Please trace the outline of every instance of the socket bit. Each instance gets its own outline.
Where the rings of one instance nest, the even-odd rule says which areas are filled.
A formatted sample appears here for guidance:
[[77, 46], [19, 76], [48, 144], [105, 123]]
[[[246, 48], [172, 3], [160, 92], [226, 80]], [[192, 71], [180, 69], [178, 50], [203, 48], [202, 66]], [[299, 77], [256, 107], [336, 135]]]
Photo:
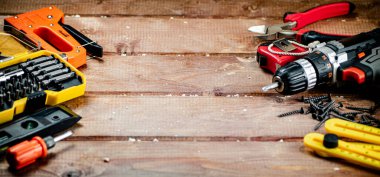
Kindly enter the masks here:
[[69, 73], [68, 73], [54, 77], [50, 79], [44, 80], [42, 81], [42, 85], [44, 85], [46, 87], [52, 83], [57, 84], [69, 79], [74, 78], [76, 76], [75, 72], [71, 72]]
[[50, 66], [42, 69], [40, 70], [34, 71], [31, 73], [33, 76], [37, 76], [39, 75], [48, 73], [58, 69], [60, 69], [64, 67], [64, 64], [60, 63], [59, 64]]
[[43, 75], [37, 76], [37, 79], [40, 80], [44, 80], [60, 75], [70, 72], [70, 69], [69, 68], [65, 68], [63, 69], [58, 70], [48, 73], [47, 73]]
[[0, 82], [3, 81], [9, 80], [13, 77], [15, 77], [13, 76], [19, 77], [23, 75], [24, 75], [25, 72], [21, 69], [17, 69], [17, 70], [12, 71], [8, 73], [7, 73], [0, 77]]
[[42, 57], [36, 58], [25, 62], [20, 64], [20, 66], [24, 68], [30, 66], [36, 65], [44, 62], [49, 61], [55, 58], [53, 57], [55, 56], [44, 56]]
[[30, 72], [40, 69], [45, 68], [52, 65], [59, 63], [59, 60], [53, 60], [45, 62], [35, 65], [31, 66], [26, 68], [27, 71]]

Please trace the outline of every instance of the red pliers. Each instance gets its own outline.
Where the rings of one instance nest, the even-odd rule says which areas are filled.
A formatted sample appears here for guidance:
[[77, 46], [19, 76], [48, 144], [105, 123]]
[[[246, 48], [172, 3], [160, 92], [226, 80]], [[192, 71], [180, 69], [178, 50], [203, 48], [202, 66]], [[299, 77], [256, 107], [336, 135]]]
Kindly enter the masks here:
[[332, 40], [338, 40], [342, 38], [347, 37], [347, 35], [343, 35], [327, 34], [314, 31], [304, 30], [299, 30], [302, 28], [317, 21], [335, 17], [345, 15], [351, 14], [355, 8], [354, 4], [350, 2], [337, 2], [323, 5], [310, 9], [300, 13], [286, 12], [283, 19], [284, 23], [269, 26], [263, 25], [253, 26], [249, 28], [249, 31], [254, 32], [256, 37], [260, 39], [269, 40], [275, 40], [281, 38], [295, 38], [299, 42], [303, 44], [307, 44], [317, 40], [321, 42], [326, 42]]

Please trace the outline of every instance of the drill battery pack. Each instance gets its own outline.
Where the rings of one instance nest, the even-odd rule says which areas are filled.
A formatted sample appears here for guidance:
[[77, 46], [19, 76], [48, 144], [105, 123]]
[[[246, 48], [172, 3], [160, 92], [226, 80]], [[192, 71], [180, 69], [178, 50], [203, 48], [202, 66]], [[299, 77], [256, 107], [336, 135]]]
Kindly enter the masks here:
[[86, 82], [85, 76], [79, 71], [65, 60], [58, 54], [44, 50], [21, 55], [16, 55], [9, 60], [0, 61], [0, 124], [7, 122], [12, 120], [14, 116], [22, 113], [26, 115], [40, 109], [45, 107], [46, 105], [53, 106], [80, 96], [84, 94], [85, 90]]

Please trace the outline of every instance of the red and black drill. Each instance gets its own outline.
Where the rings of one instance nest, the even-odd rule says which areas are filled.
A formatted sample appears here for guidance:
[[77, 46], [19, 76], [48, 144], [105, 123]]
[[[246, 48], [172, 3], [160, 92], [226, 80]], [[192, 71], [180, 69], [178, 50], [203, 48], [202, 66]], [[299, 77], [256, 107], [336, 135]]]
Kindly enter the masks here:
[[369, 32], [363, 33], [350, 37], [342, 39], [338, 41], [334, 40], [319, 45], [309, 54], [278, 69], [272, 79], [273, 83], [262, 88], [263, 92], [274, 88], [278, 92], [285, 95], [294, 94], [315, 88], [315, 87], [328, 84], [333, 84], [342, 81], [355, 81], [359, 84], [370, 83], [375, 84], [380, 82], [380, 27]]

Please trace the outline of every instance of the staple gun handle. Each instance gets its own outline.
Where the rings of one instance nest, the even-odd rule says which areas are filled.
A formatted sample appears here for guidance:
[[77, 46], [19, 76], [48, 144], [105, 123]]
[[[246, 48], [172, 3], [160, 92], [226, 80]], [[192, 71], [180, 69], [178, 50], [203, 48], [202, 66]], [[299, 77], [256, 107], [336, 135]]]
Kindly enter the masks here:
[[99, 45], [90, 39], [82, 33], [77, 30], [71, 26], [66, 24], [60, 23], [60, 24], [62, 27], [63, 28], [86, 49], [88, 53], [92, 54], [94, 56], [98, 57], [102, 57], [103, 55], [103, 50], [102, 46]]

